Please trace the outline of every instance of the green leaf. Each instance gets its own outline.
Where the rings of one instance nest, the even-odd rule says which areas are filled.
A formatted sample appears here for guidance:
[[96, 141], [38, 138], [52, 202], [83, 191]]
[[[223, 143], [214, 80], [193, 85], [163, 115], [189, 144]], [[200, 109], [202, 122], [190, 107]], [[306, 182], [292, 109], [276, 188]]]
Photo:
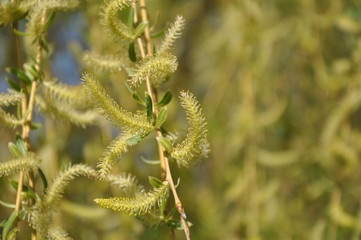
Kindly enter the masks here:
[[166, 225], [171, 228], [177, 230], [181, 230], [183, 229], [182, 224], [180, 220], [175, 220], [171, 219], [171, 220], [166, 221]]
[[164, 136], [168, 134], [168, 132], [165, 128], [161, 126], [160, 129], [160, 130], [162, 134], [163, 136], [164, 134]]
[[16, 30], [18, 29], [13, 29], [14, 34], [15, 34], [19, 36], [31, 36], [31, 34], [30, 33], [26, 33]]
[[10, 142], [9, 141], [8, 146], [9, 150], [12, 156], [16, 158], [22, 156], [22, 153], [21, 152], [14, 143]]
[[30, 127], [30, 128], [34, 130], [39, 129], [42, 127], [42, 124], [40, 123], [31, 122]]
[[15, 143], [20, 152], [21, 152], [22, 156], [26, 155], [27, 153], [27, 149], [26, 145], [24, 141], [20, 136], [16, 136], [16, 143]]
[[0, 200], [0, 205], [1, 205], [8, 208], [14, 208], [17, 206], [15, 204], [4, 202]]
[[134, 8], [130, 8], [129, 11], [128, 19], [127, 24], [128, 28], [132, 30], [133, 32], [134, 28]]
[[16, 227], [12, 229], [8, 234], [8, 236], [6, 240], [16, 240], [16, 235], [19, 231], [19, 228]]
[[158, 38], [163, 36], [165, 32], [164, 30], [157, 32], [150, 35], [151, 38]]
[[164, 218], [170, 220], [175, 213], [179, 211], [177, 210], [176, 206], [174, 206], [169, 212], [168, 210], [167, 216]]
[[157, 128], [161, 127], [166, 120], [167, 118], [168, 113], [167, 108], [162, 108], [159, 113], [157, 118], [155, 127]]
[[[38, 196], [36, 194], [31, 188], [27, 187], [26, 195], [27, 193], [27, 195], [35, 200], [39, 199], [38, 198]], [[24, 190], [23, 192], [25, 192]]]
[[14, 68], [6, 68], [6, 70], [7, 72], [12, 74], [16, 76], [17, 78], [21, 80], [26, 84], [31, 84], [31, 81], [26, 74], [22, 71], [18, 69]]
[[169, 153], [172, 151], [172, 145], [170, 141], [167, 138], [163, 137], [158, 137], [160, 136], [156, 137], [157, 141], [162, 145], [165, 150]]
[[143, 33], [145, 30], [148, 24], [148, 22], [143, 22], [139, 24], [135, 30], [135, 34], [134, 32], [135, 37], [133, 38], [136, 38], [143, 34]]
[[40, 77], [40, 72], [36, 69], [35, 65], [27, 63], [25, 64], [24, 65], [25, 72], [30, 79], [30, 80], [34, 81], [32, 80], [37, 79]]
[[56, 12], [51, 12], [48, 19], [47, 20], [43, 27], [43, 30], [44, 32], [48, 30], [48, 29], [54, 21], [56, 14]]
[[153, 120], [153, 113], [152, 100], [150, 96], [146, 93], [145, 102], [146, 103], [147, 117], [150, 122]]
[[[181, 220], [177, 220], [171, 219], [166, 221], [166, 225], [171, 228], [177, 230], [183, 230], [183, 226]], [[189, 228], [190, 227], [193, 225], [191, 222], [188, 221], [186, 222]]]
[[2, 238], [5, 240], [7, 239], [7, 236], [16, 218], [16, 211], [14, 211], [7, 220], [5, 224], [4, 225], [2, 233]]
[[159, 206], [159, 210], [160, 216], [164, 217], [164, 214], [166, 206], [167, 206], [168, 194], [165, 194], [160, 200]]
[[38, 173], [42, 181], [43, 185], [43, 193], [45, 193], [48, 186], [48, 183], [45, 175], [41, 169], [39, 167], [38, 169]]
[[144, 106], [145, 106], [145, 102], [144, 101], [140, 99], [139, 95], [135, 92], [133, 92], [132, 95], [133, 99], [138, 103]]
[[[25, 185], [23, 185], [23, 190], [22, 192], [26, 193], [26, 195], [34, 199], [35, 200], [39, 199], [38, 198], [38, 197], [34, 191], [32, 189]], [[18, 182], [13, 180], [10, 180], [10, 183], [12, 187], [16, 190], [18, 189]]]
[[180, 182], [180, 178], [178, 178], [177, 181], [176, 185], [175, 183], [175, 188], [177, 188], [179, 186]]
[[142, 156], [141, 155], [141, 160], [146, 163], [152, 165], [159, 165], [160, 164], [160, 160], [151, 160], [147, 159]]
[[[16, 190], [17, 190], [18, 186], [18, 182], [14, 180], [9, 180], [11, 186]], [[25, 187], [27, 187], [23, 185], [23, 190], [24, 188]]]
[[12, 79], [7, 77], [6, 80], [8, 82], [12, 89], [13, 89], [19, 92], [21, 91], [21, 87], [19, 85], [16, 81]]
[[137, 144], [142, 141], [143, 137], [139, 135], [134, 135], [130, 137], [126, 140], [126, 143], [131, 146]]
[[162, 107], [167, 105], [172, 99], [172, 94], [169, 90], [164, 96], [160, 102], [155, 105], [158, 107]]
[[45, 52], [49, 53], [49, 48], [47, 40], [46, 41], [45, 37], [41, 37], [39, 40], [39, 43], [41, 47], [45, 50]]
[[128, 51], [129, 57], [132, 62], [136, 62], [138, 60], [136, 59], [135, 46], [134, 41], [133, 41], [129, 44], [129, 48]]
[[24, 220], [27, 214], [26, 210], [20, 210], [19, 213], [18, 218], [20, 221]]
[[132, 94], [135, 92], [130, 86], [127, 82], [128, 81], [123, 81], [123, 82], [125, 85], [128, 91]]
[[149, 176], [148, 179], [149, 177], [149, 181], [151, 185], [155, 188], [159, 188], [163, 185], [162, 181], [155, 177]]

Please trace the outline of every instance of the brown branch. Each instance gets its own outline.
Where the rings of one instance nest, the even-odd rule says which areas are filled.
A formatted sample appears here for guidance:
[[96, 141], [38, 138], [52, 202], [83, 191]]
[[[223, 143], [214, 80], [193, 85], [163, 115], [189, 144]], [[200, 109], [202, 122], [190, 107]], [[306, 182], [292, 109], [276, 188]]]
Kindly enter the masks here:
[[[27, 149], [30, 149], [30, 143], [29, 139], [33, 113], [35, 102], [35, 96], [38, 84], [39, 79], [35, 79], [32, 81], [31, 88], [28, 102], [26, 96], [22, 99], [21, 107], [22, 117], [27, 113], [25, 122], [22, 127], [22, 138], [26, 145]], [[16, 199], [16, 204], [15, 209], [17, 217], [21, 206], [21, 200], [22, 196], [21, 195], [23, 187], [24, 179], [24, 173], [22, 170], [19, 175], [19, 180]], [[37, 44], [36, 69], [39, 73], [41, 71], [42, 51], [43, 51], [40, 36]], [[20, 41], [15, 33], [16, 42], [16, 46], [18, 59], [18, 64], [20, 68], [22, 68], [23, 62], [21, 55]], [[28, 176], [28, 180], [29, 186], [34, 192], [35, 190], [34, 173], [30, 171]], [[31, 240], [36, 240], [37, 238], [35, 229], [33, 229], [31, 235]], [[44, 11], [40, 24], [43, 25], [45, 24], [45, 13]], [[13, 26], [17, 27], [17, 24]]]
[[[17, 216], [19, 215], [19, 211], [21, 206], [21, 200], [22, 198], [21, 193], [23, 188], [24, 172], [20, 171], [18, 182], [18, 186], [17, 190], [16, 199], [15, 205], [16, 205], [15, 209], [16, 215]], [[23, 68], [23, 59], [21, 47], [20, 43], [20, 39], [18, 35], [14, 33], [14, 38], [16, 53], [17, 63], [17, 67], [21, 69]], [[22, 116], [24, 115], [26, 111], [27, 101], [26, 96], [24, 96], [21, 102], [21, 106]], [[18, 22], [14, 22], [12, 27], [14, 32], [18, 30]], [[17, 222], [17, 217], [14, 223], [16, 226]], [[21, 86], [23, 87], [24, 86], [20, 81]], [[24, 129], [24, 124], [23, 127]]]
[[[158, 143], [158, 148], [162, 171], [163, 176], [168, 183], [172, 191], [176, 207], [180, 215], [180, 217], [186, 238], [188, 240], [190, 240], [190, 233], [189, 228], [186, 222], [186, 215], [182, 204], [176, 190], [172, 176], [169, 164], [169, 160], [167, 156], [164, 148]], [[146, 77], [147, 90], [152, 99], [154, 119], [158, 117], [159, 110], [156, 105], [157, 101], [157, 90], [151, 85], [150, 76]], [[151, 41], [150, 36], [149, 23], [144, 32], [144, 36], [147, 48], [147, 56], [151, 56], [153, 54], [153, 50]], [[147, 10], [145, 0], [140, 0], [139, 4], [142, 22], [148, 22]], [[145, 57], [145, 53], [143, 43], [140, 37], [137, 40], [143, 59]], [[157, 129], [157, 136], [164, 137], [160, 129]], [[134, 11], [135, 21], [137, 21], [136, 7]]]

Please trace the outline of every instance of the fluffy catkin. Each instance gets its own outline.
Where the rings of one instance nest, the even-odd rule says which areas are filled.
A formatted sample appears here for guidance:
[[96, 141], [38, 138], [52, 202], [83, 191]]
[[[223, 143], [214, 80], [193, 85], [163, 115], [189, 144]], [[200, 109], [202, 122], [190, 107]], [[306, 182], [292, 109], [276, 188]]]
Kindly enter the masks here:
[[185, 22], [184, 18], [181, 16], [177, 16], [175, 21], [168, 30], [165, 35], [157, 52], [158, 54], [162, 54], [171, 50], [176, 40], [177, 39], [181, 36], [183, 28], [184, 28]]
[[49, 209], [55, 209], [58, 204], [60, 201], [65, 188], [69, 183], [72, 180], [80, 176], [84, 176], [90, 178], [96, 178], [98, 174], [95, 170], [88, 166], [81, 164], [77, 164], [79, 165], [75, 165], [71, 166], [64, 171], [58, 174], [58, 176], [54, 179], [53, 183], [49, 186], [46, 192], [42, 201], [42, 207]]
[[139, 194], [132, 198], [124, 198], [120, 197], [105, 199], [95, 199], [94, 201], [98, 204], [104, 208], [112, 209], [114, 211], [119, 211], [124, 213], [128, 215], [134, 215], [134, 216], [147, 214], [155, 205], [159, 204], [160, 200], [167, 194], [168, 188], [168, 183], [164, 183], [161, 187], [157, 188], [150, 192], [144, 193]]
[[187, 115], [187, 119], [190, 126], [187, 135], [183, 141], [182, 141], [174, 147], [170, 155], [177, 161], [178, 165], [186, 167], [193, 161], [201, 156], [206, 154], [208, 150], [207, 133], [207, 125], [204, 116], [198, 103], [192, 93], [182, 91], [180, 97], [182, 106], [185, 110]]
[[86, 73], [83, 76], [83, 86], [85, 87], [86, 93], [90, 95], [95, 104], [103, 115], [104, 115], [117, 126], [122, 128], [126, 132], [134, 134], [145, 134], [151, 131], [153, 128], [152, 124], [147, 120], [147, 116], [142, 113], [132, 113], [127, 111], [122, 108], [107, 94], [105, 90], [94, 77], [93, 75]]

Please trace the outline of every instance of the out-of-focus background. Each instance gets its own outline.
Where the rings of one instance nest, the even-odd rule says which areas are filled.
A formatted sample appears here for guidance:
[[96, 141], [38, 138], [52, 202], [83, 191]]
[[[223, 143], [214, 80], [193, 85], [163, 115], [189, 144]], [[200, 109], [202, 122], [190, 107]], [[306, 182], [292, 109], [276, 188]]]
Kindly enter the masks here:
[[[175, 51], [179, 61], [179, 68], [167, 86], [177, 96], [182, 89], [188, 89], [199, 99], [208, 122], [211, 151], [208, 158], [188, 169], [180, 169], [173, 163], [174, 177], [181, 179], [178, 189], [189, 219], [194, 225], [191, 229], [192, 239], [303, 240], [356, 240], [361, 238], [361, 11], [361, 3], [356, 0], [228, 0], [148, 0], [150, 22], [157, 20], [153, 28], [160, 30], [175, 19], [176, 15], [183, 15], [187, 22], [183, 37], [178, 40]], [[136, 219], [98, 208], [93, 202], [93, 198], [117, 195], [107, 184], [81, 179], [73, 182], [66, 191], [65, 198], [56, 216], [56, 222], [67, 230], [74, 239], [90, 240], [95, 239], [169, 239], [164, 228], [149, 228]], [[48, 36], [54, 52], [46, 62], [47, 75], [72, 85], [79, 84], [83, 67], [80, 54], [85, 50], [94, 50], [100, 53], [114, 53], [121, 49], [100, 29], [98, 13], [101, 1], [87, 0], [79, 11], [58, 14]], [[32, 144], [43, 160], [42, 169], [51, 180], [58, 170], [70, 163], [86, 163], [93, 166], [111, 140], [117, 133], [110, 123], [83, 129], [55, 119], [35, 117], [37, 121], [43, 122], [43, 128], [32, 135]], [[131, 172], [145, 185], [149, 175], [160, 177], [159, 167], [145, 164], [140, 157], [156, 158], [156, 143], [150, 140], [131, 150], [117, 166], [115, 172]], [[115, 99], [126, 109], [135, 110], [138, 106], [131, 100], [123, 82], [125, 74], [111, 74], [92, 69]], [[9, 28], [0, 28], [0, 86], [3, 92], [7, 87], [4, 68], [15, 65], [14, 45]], [[169, 107], [170, 115], [166, 125], [168, 129], [187, 129], [185, 117], [176, 98]], [[0, 129], [0, 157], [8, 157], [7, 143], [14, 140], [13, 130]], [[5, 179], [0, 178], [0, 200], [14, 202], [15, 194]], [[5, 208], [0, 208], [0, 219], [6, 218], [10, 213]], [[178, 232], [178, 239], [183, 239], [183, 232]]]

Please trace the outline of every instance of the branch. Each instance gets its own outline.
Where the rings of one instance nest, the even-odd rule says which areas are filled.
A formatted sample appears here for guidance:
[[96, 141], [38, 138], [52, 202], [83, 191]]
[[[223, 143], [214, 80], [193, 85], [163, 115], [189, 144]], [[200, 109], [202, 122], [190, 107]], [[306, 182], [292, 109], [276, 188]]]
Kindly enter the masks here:
[[[165, 153], [165, 149], [158, 143], [158, 147], [161, 165], [163, 176], [163, 178], [165, 174], [165, 180], [168, 182], [174, 197], [175, 204], [177, 209], [180, 214], [180, 218], [182, 223], [185, 235], [187, 240], [190, 240], [190, 233], [189, 228], [185, 220], [186, 216], [183, 206], [178, 196], [174, 183], [169, 165], [169, 161]], [[152, 99], [154, 120], [156, 120], [158, 116], [159, 110], [155, 104], [157, 103], [157, 91], [151, 84], [150, 80], [150, 76], [146, 77], [147, 90]], [[147, 50], [147, 56], [153, 56], [153, 50], [150, 36], [149, 25], [147, 25], [145, 29], [144, 34]], [[145, 0], [140, 0], [139, 4], [142, 22], [148, 22], [147, 12]], [[144, 60], [145, 56], [146, 58], [143, 44], [140, 38], [139, 37], [137, 41]], [[157, 129], [157, 137], [164, 137], [160, 129]], [[135, 10], [135, 21], [136, 19], [136, 8]]]

